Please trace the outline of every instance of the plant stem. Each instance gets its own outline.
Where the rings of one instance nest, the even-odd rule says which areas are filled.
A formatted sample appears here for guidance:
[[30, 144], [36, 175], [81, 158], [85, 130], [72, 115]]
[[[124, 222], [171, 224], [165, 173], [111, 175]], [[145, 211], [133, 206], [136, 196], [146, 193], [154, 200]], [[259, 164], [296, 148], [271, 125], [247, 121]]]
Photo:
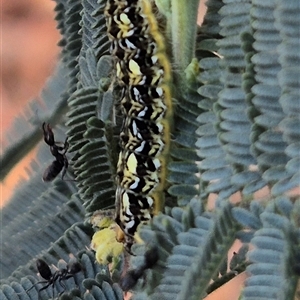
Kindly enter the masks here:
[[174, 0], [171, 2], [172, 8], [172, 26], [171, 24], [172, 32], [173, 58], [177, 68], [179, 72], [179, 74], [183, 74], [183, 72], [190, 63], [195, 54], [195, 45], [197, 25], [197, 20], [199, 0]]

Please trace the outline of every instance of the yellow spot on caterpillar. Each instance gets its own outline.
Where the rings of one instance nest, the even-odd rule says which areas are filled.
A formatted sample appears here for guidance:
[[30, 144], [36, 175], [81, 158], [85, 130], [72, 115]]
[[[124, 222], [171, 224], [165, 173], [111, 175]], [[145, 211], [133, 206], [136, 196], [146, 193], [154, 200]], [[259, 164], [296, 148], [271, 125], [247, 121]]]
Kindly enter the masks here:
[[137, 161], [135, 156], [132, 152], [128, 157], [126, 165], [128, 172], [132, 173], [136, 173], [137, 163]]
[[120, 19], [122, 23], [126, 25], [130, 25], [131, 23], [130, 19], [128, 17], [125, 13], [121, 13], [120, 15]]
[[139, 65], [133, 60], [131, 59], [129, 62], [129, 68], [130, 72], [134, 75], [142, 75], [142, 73], [141, 73]]

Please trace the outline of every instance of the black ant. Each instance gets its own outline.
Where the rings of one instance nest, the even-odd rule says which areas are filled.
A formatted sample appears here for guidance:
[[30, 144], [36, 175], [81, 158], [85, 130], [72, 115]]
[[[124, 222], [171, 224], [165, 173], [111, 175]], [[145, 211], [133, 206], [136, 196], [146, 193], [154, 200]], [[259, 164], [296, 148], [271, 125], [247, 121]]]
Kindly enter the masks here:
[[144, 257], [144, 263], [139, 267], [135, 269], [129, 270], [124, 277], [121, 278], [119, 283], [122, 290], [127, 292], [131, 289], [136, 285], [138, 280], [144, 275], [145, 270], [152, 268], [157, 262], [159, 260], [159, 256], [157, 247], [153, 247], [145, 252]]
[[28, 293], [32, 288], [38, 284], [46, 283], [47, 284], [38, 290], [38, 294], [43, 290], [47, 289], [50, 286], [52, 286], [53, 296], [54, 299], [54, 285], [57, 280], [62, 288], [65, 290], [59, 294], [61, 294], [65, 291], [66, 287], [62, 281], [66, 280], [70, 278], [74, 277], [74, 275], [82, 270], [82, 267], [80, 263], [76, 261], [70, 262], [67, 264], [66, 268], [59, 270], [56, 271], [52, 274], [51, 270], [49, 266], [45, 261], [41, 259], [37, 259], [36, 262], [37, 269], [41, 277], [45, 279], [36, 283], [31, 287], [24, 292]]
[[63, 169], [62, 175], [62, 179], [63, 179], [65, 175], [68, 168], [68, 160], [65, 154], [67, 152], [69, 144], [68, 145], [67, 138], [66, 139], [63, 146], [58, 146], [54, 139], [54, 135], [49, 123], [46, 125], [45, 121], [42, 126], [43, 131], [44, 135], [44, 140], [50, 147], [51, 154], [56, 158], [52, 163], [52, 164], [48, 166], [43, 175], [43, 181], [52, 181], [61, 171]]

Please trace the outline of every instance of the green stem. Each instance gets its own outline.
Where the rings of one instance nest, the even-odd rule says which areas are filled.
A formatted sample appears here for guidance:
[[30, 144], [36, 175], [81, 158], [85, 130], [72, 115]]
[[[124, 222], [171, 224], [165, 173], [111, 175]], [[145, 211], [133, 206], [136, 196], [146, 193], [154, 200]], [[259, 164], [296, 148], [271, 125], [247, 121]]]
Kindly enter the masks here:
[[195, 47], [197, 24], [197, 20], [199, 1], [201, 0], [172, 0], [171, 4], [172, 6], [172, 27], [172, 36], [173, 58], [177, 68], [179, 72], [179, 74], [183, 74], [183, 72], [190, 63], [192, 59], [195, 55]]

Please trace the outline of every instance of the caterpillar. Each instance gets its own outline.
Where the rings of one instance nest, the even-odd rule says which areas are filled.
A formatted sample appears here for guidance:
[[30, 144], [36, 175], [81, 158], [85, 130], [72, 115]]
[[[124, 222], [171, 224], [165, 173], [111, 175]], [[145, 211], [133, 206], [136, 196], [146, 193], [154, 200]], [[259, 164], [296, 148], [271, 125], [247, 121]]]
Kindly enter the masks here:
[[117, 166], [116, 214], [114, 218], [124, 234], [124, 245], [129, 253], [134, 240], [134, 235], [139, 224], [149, 222], [153, 216], [161, 210], [164, 202], [164, 190], [166, 174], [166, 162], [170, 144], [170, 124], [172, 117], [172, 105], [170, 84], [171, 80], [171, 67], [166, 55], [166, 51], [164, 39], [160, 32], [149, 0], [108, 0], [105, 11], [108, 36], [111, 42], [111, 52], [115, 59], [115, 68], [117, 81], [123, 88], [123, 93], [121, 101], [121, 110], [124, 116], [123, 126], [120, 135], [120, 143], [121, 149]]

